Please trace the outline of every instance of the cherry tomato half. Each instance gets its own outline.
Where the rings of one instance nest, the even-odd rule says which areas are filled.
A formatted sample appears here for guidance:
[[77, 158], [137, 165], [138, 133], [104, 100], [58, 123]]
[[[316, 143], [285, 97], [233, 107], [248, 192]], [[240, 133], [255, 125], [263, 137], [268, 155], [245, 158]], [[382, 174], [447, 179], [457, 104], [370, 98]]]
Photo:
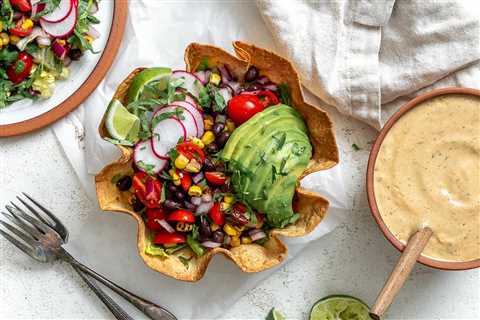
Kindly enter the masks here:
[[185, 143], [180, 143], [177, 147], [177, 152], [183, 155], [190, 160], [194, 158], [200, 162], [202, 165], [205, 159], [205, 155], [202, 149], [193, 143], [191, 142], [183, 142]]
[[32, 68], [33, 62], [33, 57], [28, 54], [24, 52], [18, 54], [18, 59], [7, 68], [7, 73], [9, 80], [16, 84], [21, 82], [29, 76]]
[[31, 7], [30, 1], [26, 0], [10, 0], [10, 2], [12, 6], [20, 11], [24, 12], [28, 12], [32, 10], [32, 5]]
[[192, 212], [185, 210], [183, 210], [179, 209], [181, 210], [176, 210], [171, 213], [168, 217], [168, 220], [171, 221], [182, 222], [189, 223], [193, 223], [195, 222], [195, 218]]
[[256, 96], [252, 94], [243, 94], [241, 95], [235, 96], [229, 101], [227, 109], [228, 116], [232, 119], [234, 123], [238, 126], [245, 122], [257, 113], [263, 111], [264, 107], [261, 100]]
[[217, 225], [221, 226], [225, 223], [225, 219], [224, 214], [221, 209], [220, 207], [220, 203], [216, 202], [213, 206], [209, 213], [209, 215], [212, 221]]
[[32, 28], [24, 29], [23, 30], [22, 25], [25, 19], [26, 18], [22, 16], [16, 23], [15, 27], [9, 29], [9, 33], [16, 36], [21, 37], [25, 37], [31, 34], [33, 30], [33, 26]]
[[190, 175], [188, 173], [184, 172], [183, 172], [181, 177], [180, 179], [180, 183], [184, 191], [188, 191], [188, 190], [192, 184], [192, 179]]
[[132, 182], [137, 198], [148, 208], [158, 208], [160, 205], [159, 201], [161, 196], [162, 186], [160, 182], [155, 178], [147, 175], [143, 172], [137, 172], [134, 176]]
[[205, 177], [207, 181], [211, 184], [218, 186], [225, 184], [227, 178], [225, 174], [222, 172], [205, 172]]
[[165, 231], [161, 231], [155, 236], [153, 240], [154, 244], [163, 245], [170, 245], [182, 243], [185, 243], [186, 239], [184, 235], [175, 232], [173, 233], [169, 233]]
[[162, 230], [163, 228], [159, 223], [158, 221], [161, 220], [165, 219], [166, 216], [164, 210], [160, 208], [156, 209], [147, 209], [146, 211], [147, 219], [146, 224], [147, 228], [151, 230], [158, 231]]

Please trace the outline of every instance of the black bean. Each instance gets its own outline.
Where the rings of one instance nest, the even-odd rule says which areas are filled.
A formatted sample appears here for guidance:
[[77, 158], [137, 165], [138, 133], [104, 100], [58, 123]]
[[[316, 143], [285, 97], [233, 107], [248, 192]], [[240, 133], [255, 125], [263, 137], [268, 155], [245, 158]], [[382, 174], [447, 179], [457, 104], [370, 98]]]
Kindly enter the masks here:
[[257, 78], [259, 73], [257, 68], [254, 66], [250, 66], [250, 67], [246, 73], [245, 76], [245, 81], [249, 82], [253, 81]]
[[132, 207], [135, 212], [139, 212], [144, 209], [144, 205], [141, 201], [136, 198], [133, 200]]
[[176, 199], [182, 201], [180, 200], [184, 200], [186, 196], [184, 192], [180, 191], [176, 191], [178, 192], [175, 192], [175, 197]]
[[217, 147], [216, 143], [211, 143], [209, 144], [205, 147], [207, 152], [211, 154], [217, 153], [219, 150], [218, 145]]
[[230, 136], [230, 133], [228, 131], [224, 131], [226, 132], [222, 132], [217, 138], [216, 141], [219, 147], [223, 147], [226, 143]]
[[220, 161], [215, 164], [215, 171], [221, 172], [225, 172], [225, 163]]
[[71, 49], [68, 54], [71, 60], [75, 60], [75, 61], [80, 59], [81, 58], [83, 54], [81, 50], [79, 49]]
[[193, 210], [197, 207], [195, 205], [190, 202], [186, 200], [185, 199], [184, 204], [185, 208], [189, 210]]
[[213, 127], [213, 131], [216, 136], [220, 134], [224, 129], [225, 128], [225, 124], [223, 123], [215, 123]]
[[231, 186], [229, 186], [231, 185], [226, 183], [220, 187], [220, 191], [223, 193], [231, 193], [233, 190]]
[[209, 224], [207, 220], [203, 216], [200, 221], [199, 232], [200, 235], [206, 238], [210, 237], [211, 235], [211, 229]]
[[168, 190], [171, 192], [175, 192], [177, 191], [177, 187], [172, 183], [171, 182], [168, 186]]
[[164, 206], [168, 209], [179, 209], [183, 207], [178, 202], [171, 200], [167, 200], [164, 202]]
[[215, 170], [215, 166], [213, 162], [210, 157], [206, 157], [204, 163], [205, 172], [206, 171], [213, 171]]
[[212, 239], [214, 242], [220, 243], [223, 243], [225, 237], [224, 232], [220, 230], [216, 230], [213, 234]]
[[119, 179], [116, 184], [117, 188], [121, 191], [126, 191], [130, 189], [132, 185], [132, 179], [131, 177], [126, 175]]

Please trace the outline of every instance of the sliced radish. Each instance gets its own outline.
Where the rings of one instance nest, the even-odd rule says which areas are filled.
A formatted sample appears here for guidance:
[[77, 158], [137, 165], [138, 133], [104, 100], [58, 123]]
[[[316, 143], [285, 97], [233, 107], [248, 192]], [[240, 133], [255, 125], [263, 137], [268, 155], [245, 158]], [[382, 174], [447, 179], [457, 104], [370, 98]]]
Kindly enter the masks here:
[[65, 19], [59, 22], [51, 23], [53, 22], [48, 22], [40, 18], [40, 24], [44, 31], [50, 35], [54, 37], [60, 38], [64, 38], [72, 33], [75, 27], [77, 20], [77, 7], [73, 4], [72, 9]]
[[177, 79], [182, 78], [185, 80], [182, 86], [185, 89], [196, 98], [198, 99], [199, 97], [200, 89], [204, 87], [201, 81], [195, 74], [184, 71], [178, 70], [177, 71], [173, 71], [171, 77], [173, 79]]
[[189, 111], [189, 112], [193, 117], [196, 123], [197, 128], [197, 132], [196, 136], [199, 137], [203, 136], [204, 130], [204, 124], [203, 119], [202, 112], [197, 109], [194, 105], [190, 103], [185, 100], [186, 101], [175, 101], [171, 103], [171, 106], [180, 106]]
[[153, 151], [152, 146], [151, 140], [146, 140], [140, 142], [136, 144], [134, 151], [134, 160], [135, 164], [139, 169], [143, 171], [145, 166], [152, 165], [153, 167], [152, 172], [158, 173], [165, 168], [166, 164], [168, 163], [168, 159], [162, 159], [156, 156]]
[[[179, 108], [183, 111], [183, 115], [184, 119], [182, 120], [181, 121], [184, 126], [186, 130], [187, 137], [194, 136], [198, 136], [198, 127], [197, 122], [194, 116], [189, 108], [193, 108], [190, 104], [188, 109], [186, 107], [179, 104], [177, 105], [171, 105], [164, 107], [160, 109], [154, 114], [153, 118], [163, 113], [170, 112], [175, 112], [176, 109]], [[185, 101], [184, 104], [186, 104]]]
[[57, 7], [51, 12], [41, 17], [41, 19], [47, 22], [55, 23], [60, 22], [67, 18], [67, 17], [70, 13], [74, 5], [74, 1], [72, 0], [60, 0], [60, 1]]
[[186, 140], [186, 130], [182, 122], [174, 117], [169, 118], [161, 121], [153, 128], [152, 145], [153, 153], [157, 156], [163, 158], [163, 159], [168, 158], [168, 153], [171, 149], [177, 145], [180, 138]]
[[184, 101], [189, 103], [195, 107], [200, 113], [203, 113], [203, 111], [201, 107], [198, 104], [197, 100], [183, 90], [181, 89], [177, 89], [176, 92], [177, 94], [181, 94], [185, 95], [185, 99]]
[[31, 2], [32, 10], [31, 15], [32, 17], [36, 15], [40, 12], [44, 10], [45, 9], [45, 5], [44, 3], [40, 3], [40, 0], [32, 0]]

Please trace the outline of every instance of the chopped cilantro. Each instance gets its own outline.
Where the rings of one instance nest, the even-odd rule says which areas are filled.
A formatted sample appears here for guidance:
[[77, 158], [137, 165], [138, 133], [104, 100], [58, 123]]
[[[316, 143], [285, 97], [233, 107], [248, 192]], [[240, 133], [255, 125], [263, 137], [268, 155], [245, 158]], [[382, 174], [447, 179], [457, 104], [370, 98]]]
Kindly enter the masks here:
[[112, 177], [111, 182], [112, 184], [116, 184], [123, 176], [123, 174], [119, 174], [121, 173], [117, 174], [116, 174]]
[[197, 71], [204, 71], [208, 69], [209, 69], [208, 57], [203, 57], [200, 63], [197, 68]]
[[213, 111], [218, 112], [222, 112], [226, 107], [226, 103], [224, 98], [220, 93], [218, 89], [213, 86], [210, 86], [211, 91], [213, 94], [214, 99], [215, 103], [213, 106]]
[[186, 268], [188, 271], [189, 267], [189, 263], [193, 256], [189, 258], [187, 258], [183, 256], [178, 256], [179, 259]]
[[142, 161], [138, 161], [137, 163], [136, 161], [136, 166], [141, 169], [145, 171], [148, 174], [153, 176], [156, 173], [152, 170], [156, 167], [155, 166], [150, 164], [146, 164], [146, 163]]
[[106, 137], [103, 139], [113, 144], [117, 145], [134, 146], [135, 144], [134, 142], [127, 140], [120, 140]]
[[286, 141], [286, 132], [282, 132], [280, 135], [280, 137], [275, 136], [275, 135], [271, 137], [274, 138], [276, 140], [277, 146], [277, 150], [281, 150], [283, 147]]
[[278, 89], [280, 97], [281, 102], [285, 104], [290, 106], [292, 105], [290, 88], [289, 87], [287, 83], [283, 83], [278, 85]]
[[358, 151], [362, 149], [356, 144], [354, 143], [353, 142], [352, 147], [354, 150], [354, 151]]

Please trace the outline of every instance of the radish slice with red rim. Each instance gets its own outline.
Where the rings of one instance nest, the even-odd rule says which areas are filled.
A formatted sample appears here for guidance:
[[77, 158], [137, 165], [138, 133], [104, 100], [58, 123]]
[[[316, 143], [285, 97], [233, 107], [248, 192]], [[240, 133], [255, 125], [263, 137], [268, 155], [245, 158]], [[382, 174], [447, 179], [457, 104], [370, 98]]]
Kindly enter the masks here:
[[40, 18], [40, 24], [43, 30], [48, 34], [54, 37], [60, 38], [64, 38], [72, 33], [75, 27], [77, 20], [77, 9], [75, 5], [71, 6], [73, 8], [67, 16], [66, 18], [59, 22], [51, 23], [53, 22], [48, 22]]
[[152, 130], [152, 139], [151, 137], [153, 153], [159, 157], [164, 158], [168, 158], [168, 152], [177, 145], [180, 139], [186, 140], [187, 137], [185, 128], [181, 121], [174, 117], [171, 117], [166, 119], [159, 122]]
[[41, 19], [47, 22], [55, 23], [60, 22], [67, 18], [67, 17], [70, 13], [74, 5], [74, 1], [72, 0], [60, 0], [60, 1], [57, 7], [51, 12], [41, 17]]
[[182, 107], [190, 112], [190, 113], [193, 117], [196, 123], [197, 131], [196, 137], [200, 137], [203, 135], [204, 131], [204, 126], [202, 112], [198, 110], [195, 106], [190, 103], [186, 101], [176, 101], [171, 103], [171, 106], [178, 106]]
[[178, 79], [183, 78], [184, 82], [182, 86], [181, 87], [185, 89], [196, 98], [197, 98], [198, 100], [200, 91], [203, 87], [203, 85], [201, 81], [195, 74], [180, 70], [176, 70], [178, 71], [173, 71], [171, 77], [173, 79]]
[[151, 170], [155, 173], [159, 173], [160, 171], [164, 169], [169, 160], [165, 159], [162, 159], [156, 156], [153, 151], [150, 138], [149, 140], [142, 141], [136, 144], [134, 151], [134, 161], [137, 168], [143, 171], [147, 171], [144, 169], [150, 166], [153, 166]]
[[[179, 101], [184, 101], [189, 103], [195, 107], [198, 111], [202, 113], [203, 112], [202, 108], [198, 105], [197, 101], [184, 90], [182, 89], [176, 89], [176, 94], [180, 94], [185, 96], [185, 99], [183, 100], [176, 100]], [[176, 102], [175, 100], [174, 102]]]
[[[177, 108], [180, 108], [183, 112], [181, 121], [184, 126], [186, 131], [187, 137], [194, 136], [198, 136], [198, 129], [197, 122], [194, 116], [191, 111], [192, 106], [187, 104], [187, 103], [183, 102], [183, 104], [186, 104], [190, 107], [188, 108], [185, 107], [180, 104], [172, 105], [167, 106], [160, 109], [154, 114], [153, 119], [157, 116], [163, 113], [170, 112], [175, 112]], [[195, 112], [196, 108], [194, 111]]]

